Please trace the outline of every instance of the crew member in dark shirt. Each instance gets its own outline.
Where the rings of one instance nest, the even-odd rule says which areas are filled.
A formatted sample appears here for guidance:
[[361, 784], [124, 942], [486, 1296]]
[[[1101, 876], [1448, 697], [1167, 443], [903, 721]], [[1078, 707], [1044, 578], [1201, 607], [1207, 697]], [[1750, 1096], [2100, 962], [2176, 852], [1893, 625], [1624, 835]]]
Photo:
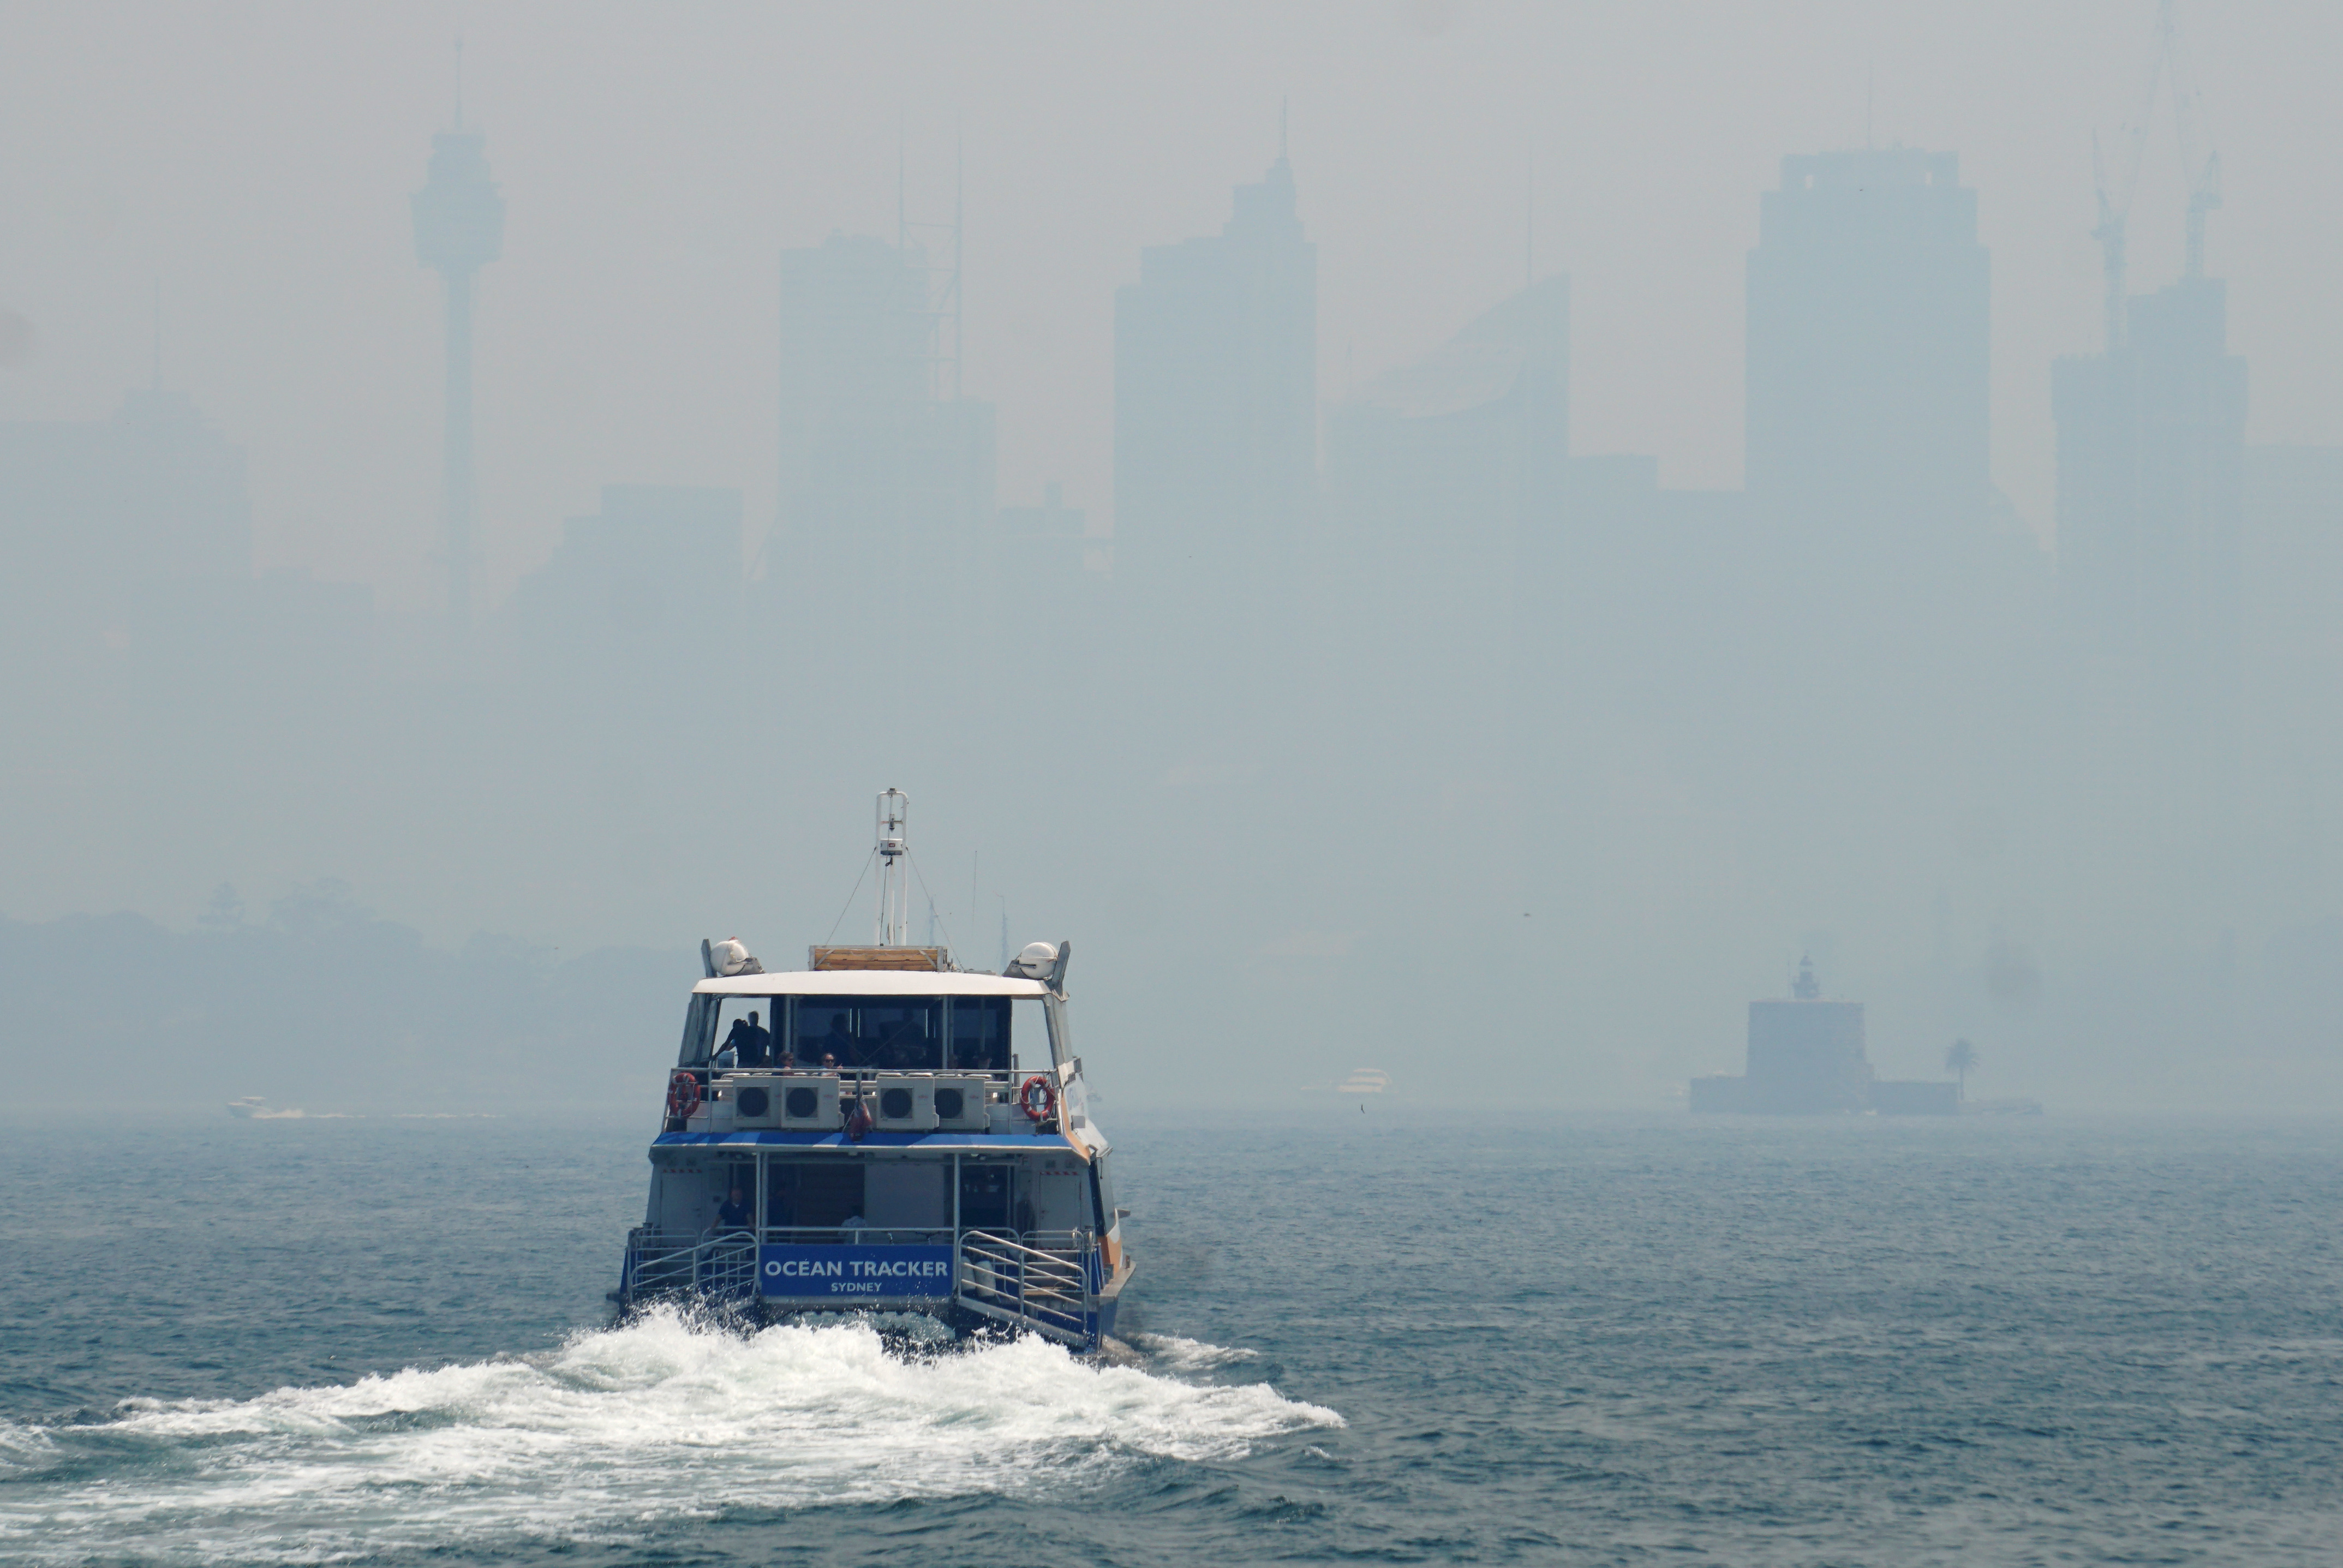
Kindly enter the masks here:
[[753, 1207], [745, 1199], [742, 1189], [736, 1185], [730, 1191], [729, 1199], [718, 1208], [718, 1227], [719, 1231], [735, 1231], [749, 1230], [753, 1221]]

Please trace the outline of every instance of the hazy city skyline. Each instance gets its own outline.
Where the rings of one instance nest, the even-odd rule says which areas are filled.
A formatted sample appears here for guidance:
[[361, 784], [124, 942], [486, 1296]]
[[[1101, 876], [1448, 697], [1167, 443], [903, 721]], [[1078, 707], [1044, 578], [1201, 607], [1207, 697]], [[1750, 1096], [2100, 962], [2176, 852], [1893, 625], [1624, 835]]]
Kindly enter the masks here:
[[[0, 372], [0, 571], [11, 843], [0, 912], [29, 1016], [69, 1016], [56, 947], [97, 934], [156, 956], [132, 1019], [190, 1083], [266, 1059], [359, 1091], [266, 1026], [239, 1032], [240, 990], [353, 944], [397, 956], [361, 1027], [417, 1060], [472, 1050], [499, 963], [582, 1064], [633, 1049], [580, 951], [635, 968], [729, 934], [777, 962], [843, 921], [872, 791], [904, 787], [940, 937], [983, 959], [997, 939], [1074, 938], [1134, 1088], [1173, 1098], [1254, 1062], [1280, 1092], [1320, 1090], [1363, 1061], [1430, 1097], [1439, 1060], [1512, 1072], [1525, 1093], [1645, 1104], [1728, 1062], [1742, 1010], [1810, 952], [1834, 995], [1862, 1000], [1883, 1077], [1931, 1076], [1951, 1038], [1975, 1039], [2005, 1089], [2155, 1102], [2208, 1093], [2343, 1100], [2328, 1038], [2343, 940], [2343, 739], [2331, 717], [2343, 577], [2343, 328], [2300, 223], [2329, 150], [2290, 141], [2337, 24], [2278, 10], [2182, 19], [2187, 133], [2150, 82], [2156, 5], [2040, 17], [1946, 10], [1897, 25], [1824, 5], [1586, 15], [1465, 5], [1128, 15], [1055, 10], [368, 15], [142, 13], [118, 35], [46, 17], [50, 120], [1, 109], [1, 178], [0, 305], [24, 324]], [[2129, 332], [2110, 348], [2092, 131], [2127, 218]], [[2185, 191], [2217, 149], [2226, 186], [2197, 268], [2184, 264]], [[1489, 980], [1426, 987], [1426, 958], [1463, 943]], [[523, 1072], [530, 1053], [479, 1040], [481, 1071]], [[464, 33], [465, 135], [450, 138], [457, 32]]]
[[[2146, 87], [2155, 9], [2144, 0], [2061, 11], [1944, 9], [1885, 21], [1857, 6], [1644, 8], [1629, 17], [1465, 5], [1139, 15], [1118, 25], [1079, 11], [608, 15], [546, 28], [518, 7], [337, 19], [233, 6], [197, 15], [96, 8], [19, 17], [12, 87], [0, 172], [0, 303], [32, 324], [32, 351], [0, 373], [0, 417], [95, 417], [146, 375], [159, 279], [164, 374], [252, 453], [260, 562], [370, 583], [387, 610], [422, 613], [436, 595], [436, 292], [398, 235], [429, 136], [452, 120], [453, 37], [463, 35], [471, 116], [509, 200], [508, 254], [479, 285], [482, 601], [498, 603], [605, 482], [716, 483], [744, 490], [751, 540], [770, 525], [773, 256], [839, 231], [893, 236], [900, 161], [913, 218], [949, 216], [956, 145], [964, 150], [970, 227], [968, 390], [1001, 409], [1000, 498], [1030, 505], [1052, 480], [1101, 528], [1111, 524], [1108, 317], [1143, 247], [1219, 227], [1229, 192], [1269, 164], [1285, 104], [1305, 223], [1322, 251], [1318, 382], [1326, 402], [1429, 350], [1518, 286], [1527, 264], [1573, 276], [1578, 451], [1654, 454], [1671, 487], [1740, 484], [1740, 266], [1782, 156], [1875, 143], [1957, 153], [1994, 264], [1993, 477], [2037, 533], [2052, 527], [2052, 434], [2043, 360], [2098, 346], [2090, 136], [2117, 152]], [[2235, 302], [2235, 346], [2258, 367], [2252, 440], [2328, 441], [2343, 432], [2343, 401], [2316, 371], [2332, 355], [2304, 224], [2327, 149], [2299, 116], [2338, 24], [2317, 10], [2269, 5], [2180, 14], [2191, 77], [2225, 160], [2229, 198], [2211, 225], [2213, 271], [2254, 282]], [[2130, 232], [2136, 286], [2178, 275], [2183, 197], [2168, 135], [2154, 126]], [[1104, 106], [1101, 85], [1143, 53], [1151, 68]], [[1120, 133], [1068, 139], [1052, 129], [1089, 115]], [[1635, 95], [1594, 91], [1606, 76], [1642, 72]], [[1213, 112], [1193, 119], [1182, 81], [1207, 93]], [[289, 226], [253, 204], [282, 199], [303, 214]], [[688, 376], [707, 407], [673, 395]]]

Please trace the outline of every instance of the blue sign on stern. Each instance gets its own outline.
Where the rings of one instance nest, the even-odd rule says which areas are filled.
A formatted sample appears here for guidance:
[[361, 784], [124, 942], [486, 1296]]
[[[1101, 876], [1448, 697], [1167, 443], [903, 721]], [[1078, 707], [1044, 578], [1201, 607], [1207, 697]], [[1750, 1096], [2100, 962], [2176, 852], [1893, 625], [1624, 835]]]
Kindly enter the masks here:
[[759, 1248], [759, 1271], [761, 1293], [772, 1297], [802, 1298], [815, 1297], [872, 1300], [950, 1297], [952, 1293], [952, 1248], [943, 1245], [820, 1245], [765, 1244]]

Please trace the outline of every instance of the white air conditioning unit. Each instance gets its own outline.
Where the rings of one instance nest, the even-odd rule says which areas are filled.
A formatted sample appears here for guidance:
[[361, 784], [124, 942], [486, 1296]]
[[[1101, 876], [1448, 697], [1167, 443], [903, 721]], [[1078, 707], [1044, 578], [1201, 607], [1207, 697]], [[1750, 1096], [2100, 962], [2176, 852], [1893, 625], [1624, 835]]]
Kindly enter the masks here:
[[733, 1107], [733, 1124], [741, 1129], [777, 1129], [787, 1125], [784, 1117], [784, 1086], [795, 1080], [786, 1080], [777, 1075], [733, 1075], [719, 1081]]
[[840, 1078], [835, 1074], [791, 1074], [775, 1078], [775, 1101], [779, 1118], [778, 1125], [786, 1129], [835, 1131], [842, 1125], [842, 1114], [840, 1095]]
[[891, 1131], [930, 1131], [938, 1128], [938, 1115], [935, 1101], [935, 1077], [931, 1074], [880, 1073], [875, 1076], [871, 1092], [865, 1099], [872, 1112], [876, 1129]]
[[989, 1080], [980, 1076], [943, 1074], [932, 1080], [932, 1101], [935, 1112], [935, 1124], [941, 1129], [964, 1131], [987, 1131], [990, 1124], [988, 1104]]

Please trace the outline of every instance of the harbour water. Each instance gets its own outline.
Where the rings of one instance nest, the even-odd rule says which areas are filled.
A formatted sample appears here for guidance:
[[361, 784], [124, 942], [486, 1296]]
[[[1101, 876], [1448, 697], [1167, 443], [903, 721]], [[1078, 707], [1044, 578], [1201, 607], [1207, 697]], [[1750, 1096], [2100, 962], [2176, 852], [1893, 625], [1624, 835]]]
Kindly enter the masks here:
[[1138, 1364], [1089, 1366], [1036, 1342], [936, 1355], [855, 1322], [732, 1334], [659, 1316], [612, 1329], [603, 1297], [641, 1192], [645, 1129], [498, 1121], [262, 1121], [5, 1128], [0, 1161], [0, 1559], [15, 1563], [1164, 1563], [1290, 1561], [1820, 1563], [2333, 1563], [2343, 1555], [2343, 1128], [2329, 1122], [1694, 1121], [1681, 1118], [1403, 1122], [1348, 1110], [1302, 1127], [1114, 1128], [1144, 1273], [1131, 1300]]

